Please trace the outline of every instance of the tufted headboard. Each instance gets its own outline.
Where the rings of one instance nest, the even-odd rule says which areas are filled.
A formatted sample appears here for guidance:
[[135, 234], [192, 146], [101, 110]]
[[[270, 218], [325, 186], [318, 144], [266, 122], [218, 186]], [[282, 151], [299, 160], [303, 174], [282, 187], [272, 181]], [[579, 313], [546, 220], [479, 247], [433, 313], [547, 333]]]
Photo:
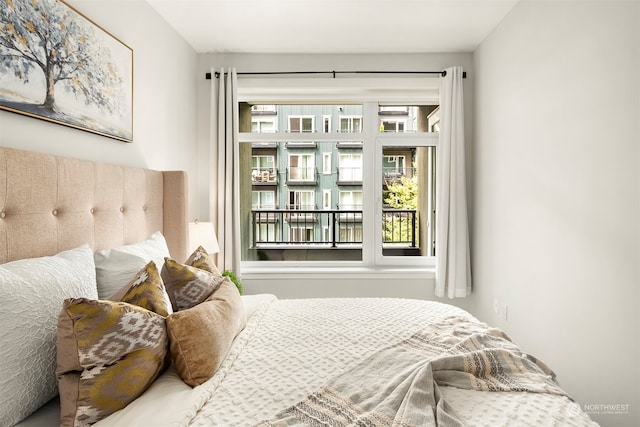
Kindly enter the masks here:
[[8, 148], [0, 148], [0, 263], [26, 258], [50, 255], [88, 243], [94, 251], [138, 242], [146, 239], [157, 230], [164, 234], [172, 257], [182, 260], [187, 256], [187, 177], [184, 171], [160, 171], [111, 165]]

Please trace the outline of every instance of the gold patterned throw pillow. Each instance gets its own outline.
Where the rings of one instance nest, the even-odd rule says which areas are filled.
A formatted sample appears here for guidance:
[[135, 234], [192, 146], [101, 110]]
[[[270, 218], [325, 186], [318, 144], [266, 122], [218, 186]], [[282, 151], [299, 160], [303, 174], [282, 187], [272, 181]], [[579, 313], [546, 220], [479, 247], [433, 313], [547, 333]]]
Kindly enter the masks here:
[[173, 312], [172, 305], [167, 294], [164, 284], [154, 261], [150, 261], [143, 269], [139, 271], [133, 279], [117, 292], [108, 299], [112, 301], [124, 301], [157, 313], [165, 317]]
[[226, 277], [218, 289], [209, 296], [203, 303], [186, 310], [179, 311], [167, 317], [166, 321], [170, 344], [170, 352], [177, 373], [184, 382], [193, 387], [198, 386], [213, 376], [224, 360], [236, 336], [246, 325], [246, 317], [244, 305], [236, 286]]
[[201, 303], [205, 300], [219, 287], [223, 277], [197, 267], [181, 264], [167, 257], [163, 269], [162, 277], [173, 306], [174, 311], [178, 311], [188, 309]]
[[164, 316], [129, 303], [79, 298], [65, 300], [58, 322], [57, 355], [57, 374], [61, 404], [61, 427], [81, 427], [88, 426], [123, 408], [145, 391], [166, 367], [168, 343]]
[[222, 275], [221, 273], [206, 251], [202, 246], [199, 246], [187, 260], [184, 264], [191, 266], [201, 269], [205, 270], [218, 276]]

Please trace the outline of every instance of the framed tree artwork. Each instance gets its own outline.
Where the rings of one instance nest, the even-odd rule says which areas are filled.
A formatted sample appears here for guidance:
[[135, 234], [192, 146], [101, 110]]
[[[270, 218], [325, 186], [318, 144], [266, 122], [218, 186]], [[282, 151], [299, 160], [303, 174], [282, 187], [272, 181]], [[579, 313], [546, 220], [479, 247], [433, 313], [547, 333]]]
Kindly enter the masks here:
[[127, 142], [133, 142], [133, 50], [127, 46], [66, 3], [60, 0], [0, 0], [0, 109], [22, 114], [106, 136]]

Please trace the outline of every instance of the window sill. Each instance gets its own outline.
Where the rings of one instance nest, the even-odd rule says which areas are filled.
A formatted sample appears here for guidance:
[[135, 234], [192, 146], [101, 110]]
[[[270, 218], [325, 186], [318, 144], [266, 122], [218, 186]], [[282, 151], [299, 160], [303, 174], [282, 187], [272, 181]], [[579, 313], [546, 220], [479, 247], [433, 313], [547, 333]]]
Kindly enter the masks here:
[[335, 264], [328, 266], [298, 265], [260, 265], [263, 263], [252, 263], [248, 265], [243, 264], [241, 273], [242, 279], [255, 280], [262, 280], [279, 278], [294, 279], [308, 279], [311, 277], [315, 279], [346, 279], [350, 278], [359, 279], [431, 279], [435, 278], [435, 270], [433, 267], [411, 266], [386, 266], [368, 267], [352, 265], [350, 266], [335, 266]]

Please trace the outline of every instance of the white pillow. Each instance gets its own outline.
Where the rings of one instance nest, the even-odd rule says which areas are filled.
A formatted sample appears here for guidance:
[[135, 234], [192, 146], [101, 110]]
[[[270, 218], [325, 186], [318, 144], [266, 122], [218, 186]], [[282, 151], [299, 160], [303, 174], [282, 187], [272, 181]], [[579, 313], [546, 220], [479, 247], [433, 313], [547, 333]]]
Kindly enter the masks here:
[[57, 322], [65, 298], [97, 298], [95, 268], [92, 251], [87, 244], [78, 248], [60, 253], [54, 256], [20, 260], [0, 265], [0, 299], [2, 306], [0, 313], [0, 389], [0, 425], [14, 425], [58, 394], [55, 374]]
[[132, 279], [143, 268], [153, 259], [160, 273], [164, 264], [165, 257], [170, 257], [166, 241], [163, 235], [159, 232], [155, 232], [146, 240], [138, 243], [100, 251], [95, 254], [94, 258], [95, 262], [98, 293], [99, 299], [107, 299], [116, 293]]

